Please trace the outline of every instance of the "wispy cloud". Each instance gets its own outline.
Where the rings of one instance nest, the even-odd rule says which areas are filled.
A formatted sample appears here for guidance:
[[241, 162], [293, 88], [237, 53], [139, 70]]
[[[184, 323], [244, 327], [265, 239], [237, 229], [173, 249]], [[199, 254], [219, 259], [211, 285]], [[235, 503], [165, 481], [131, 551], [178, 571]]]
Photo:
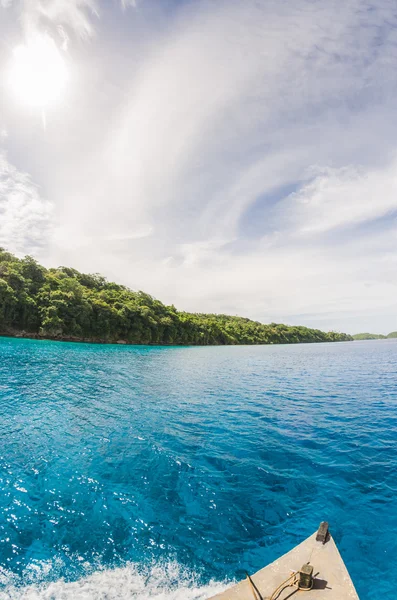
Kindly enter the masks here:
[[135, 8], [137, 7], [138, 1], [136, 0], [121, 0], [121, 4], [123, 8], [128, 8], [126, 7], [131, 6]]
[[312, 168], [308, 174], [309, 181], [304, 183], [299, 191], [292, 194], [278, 204], [274, 212], [276, 221], [290, 233], [307, 235], [326, 232], [348, 227], [357, 228], [364, 223], [376, 220], [397, 210], [397, 160], [395, 159], [382, 168], [365, 169], [361, 167], [321, 168]]
[[[25, 34], [37, 34], [38, 31], [43, 31], [53, 30], [59, 34], [66, 43], [70, 34], [77, 35], [82, 38], [88, 38], [92, 36], [95, 30], [95, 23], [98, 19], [100, 15], [99, 4], [99, 0], [2, 0], [0, 5], [4, 8], [8, 8], [13, 5], [18, 7], [20, 18]], [[137, 6], [136, 0], [120, 0], [120, 4], [124, 8]]]
[[[345, 327], [348, 314], [352, 329], [364, 327], [365, 319], [382, 307], [385, 329], [396, 309], [392, 267], [396, 256], [394, 227], [397, 112], [395, 105], [397, 53], [397, 16], [391, 0], [342, 2], [338, 0], [200, 1], [179, 4], [170, 17], [164, 12], [151, 22], [155, 3], [142, 2], [139, 16], [146, 38], [115, 30], [107, 37], [106, 62], [84, 55], [80, 68], [84, 76], [78, 102], [57, 126], [47, 132], [42, 157], [57, 169], [48, 169], [45, 181], [55, 205], [57, 224], [52, 260], [106, 273], [187, 309], [225, 311], [267, 320], [312, 321], [325, 326]], [[88, 36], [102, 4], [71, 2], [67, 18], [51, 17], [52, 21]], [[89, 22], [90, 30], [80, 25], [74, 11]], [[379, 220], [389, 220], [380, 235]]]
[[40, 255], [42, 250], [47, 246], [50, 233], [51, 213], [51, 204], [41, 197], [38, 189], [27, 174], [19, 172], [14, 166], [10, 164], [4, 154], [0, 154], [0, 246], [5, 247], [19, 254], [33, 254]]
[[17, 6], [20, 13], [20, 17], [25, 35], [36, 35], [38, 31], [53, 30], [66, 42], [70, 33], [76, 34], [84, 38], [92, 36], [94, 30], [92, 22], [92, 17], [98, 16], [97, 4], [96, 0], [9, 0], [4, 4], [3, 0], [3, 6], [8, 7], [13, 4]]

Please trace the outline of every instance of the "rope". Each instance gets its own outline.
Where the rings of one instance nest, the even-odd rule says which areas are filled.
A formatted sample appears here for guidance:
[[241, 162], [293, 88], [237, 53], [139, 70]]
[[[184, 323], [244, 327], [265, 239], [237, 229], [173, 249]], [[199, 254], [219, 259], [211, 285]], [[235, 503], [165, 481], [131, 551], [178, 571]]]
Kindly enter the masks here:
[[[308, 588], [299, 588], [299, 582], [300, 572], [294, 572], [284, 581], [276, 588], [268, 600], [276, 600], [279, 595], [286, 587], [290, 587], [298, 585], [299, 591], [311, 591], [314, 582], [312, 578], [311, 586]], [[252, 581], [248, 573], [246, 573], [247, 578], [249, 583], [255, 600], [263, 600], [261, 594]]]
[[[275, 600], [284, 588], [296, 585], [298, 581], [296, 579], [299, 574], [297, 571], [290, 576], [276, 588], [276, 589], [272, 594], [269, 600]], [[291, 583], [287, 583], [293, 579], [294, 579]]]
[[[278, 596], [286, 587], [290, 587], [294, 586], [298, 584], [298, 591], [310, 591], [313, 586], [314, 581], [312, 578], [311, 586], [308, 588], [299, 587], [299, 580], [300, 572], [294, 572], [283, 582], [276, 589], [272, 594], [269, 600], [275, 600]], [[292, 583], [289, 581], [293, 579]]]
[[261, 595], [259, 591], [256, 587], [251, 579], [251, 578], [248, 573], [246, 573], [247, 579], [249, 583], [255, 600], [263, 600]]

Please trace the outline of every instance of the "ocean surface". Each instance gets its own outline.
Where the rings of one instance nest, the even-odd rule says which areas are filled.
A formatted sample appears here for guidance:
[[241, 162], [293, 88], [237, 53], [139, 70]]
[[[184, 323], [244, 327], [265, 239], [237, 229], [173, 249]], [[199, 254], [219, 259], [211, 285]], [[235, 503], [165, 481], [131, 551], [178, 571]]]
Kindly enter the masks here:
[[321, 520], [327, 520], [361, 599], [394, 598], [397, 574], [397, 340], [288, 346], [236, 347], [159, 347], [109, 346], [0, 338], [0, 600], [125, 600], [198, 600], [220, 591], [227, 584], [261, 568], [314, 532]]

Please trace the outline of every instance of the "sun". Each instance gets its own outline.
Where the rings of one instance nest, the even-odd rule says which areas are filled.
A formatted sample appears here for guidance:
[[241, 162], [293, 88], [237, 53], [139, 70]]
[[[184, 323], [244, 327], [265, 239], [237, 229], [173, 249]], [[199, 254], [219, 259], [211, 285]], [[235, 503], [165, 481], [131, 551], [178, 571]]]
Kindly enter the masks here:
[[55, 102], [61, 99], [66, 87], [68, 74], [65, 62], [54, 41], [47, 35], [37, 35], [29, 40], [25, 45], [20, 45], [14, 49], [9, 69], [9, 85], [16, 99], [22, 104], [35, 108], [45, 109]]

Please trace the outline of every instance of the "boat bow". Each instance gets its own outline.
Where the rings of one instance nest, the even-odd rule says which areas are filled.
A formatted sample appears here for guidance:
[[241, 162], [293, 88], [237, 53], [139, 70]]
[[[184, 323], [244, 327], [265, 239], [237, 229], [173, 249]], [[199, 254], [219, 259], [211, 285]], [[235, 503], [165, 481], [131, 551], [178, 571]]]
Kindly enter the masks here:
[[287, 553], [255, 574], [215, 596], [210, 600], [282, 600], [300, 598], [307, 600], [359, 600], [358, 596], [343, 560], [332, 537], [329, 532], [327, 523], [322, 523], [318, 531]]

